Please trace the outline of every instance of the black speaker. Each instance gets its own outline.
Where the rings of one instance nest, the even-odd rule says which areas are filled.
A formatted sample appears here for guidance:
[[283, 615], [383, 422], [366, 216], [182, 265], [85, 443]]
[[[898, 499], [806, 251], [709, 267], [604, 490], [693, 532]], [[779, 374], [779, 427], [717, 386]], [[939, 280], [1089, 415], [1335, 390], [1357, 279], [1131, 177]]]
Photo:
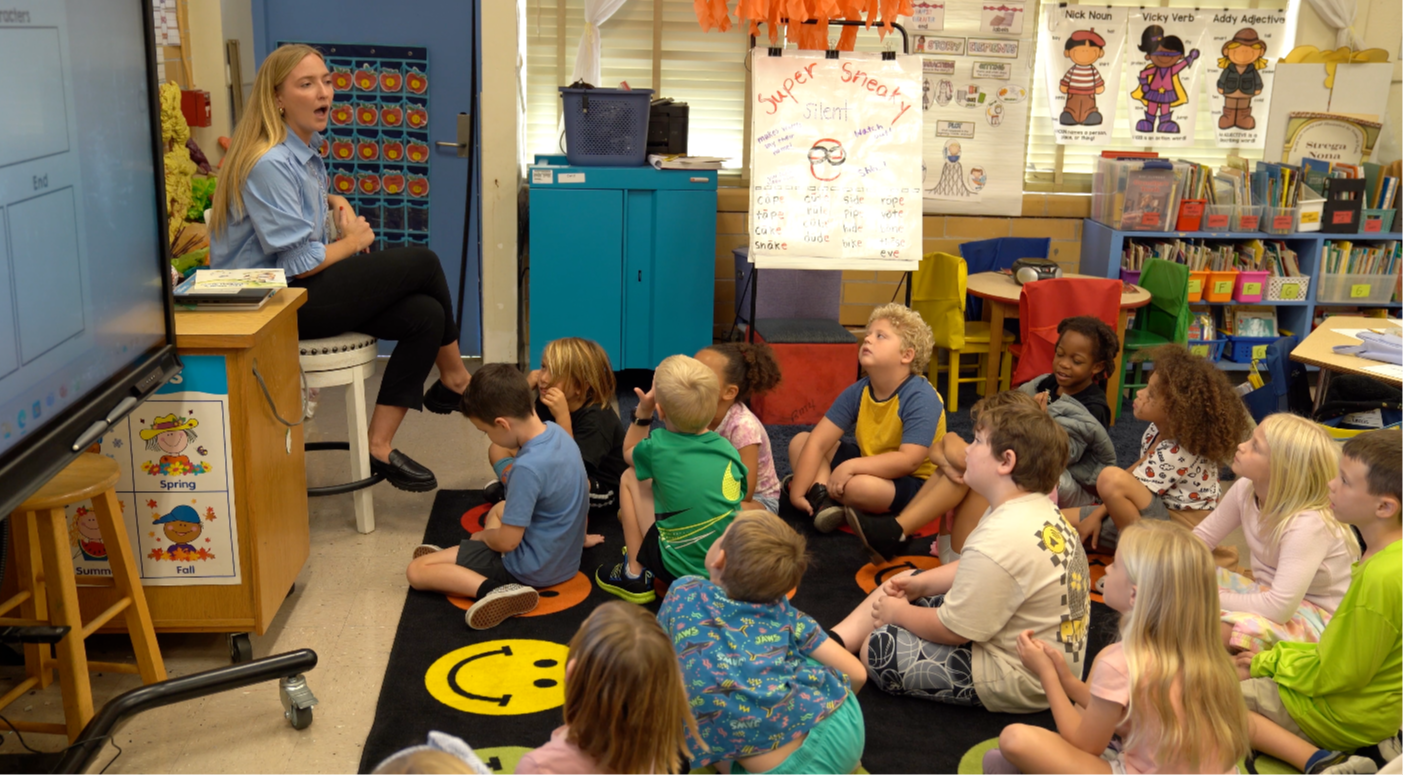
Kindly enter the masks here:
[[647, 150], [648, 154], [671, 155], [687, 155], [688, 135], [688, 120], [689, 108], [687, 104], [674, 102], [670, 99], [655, 100], [651, 105], [648, 129]]

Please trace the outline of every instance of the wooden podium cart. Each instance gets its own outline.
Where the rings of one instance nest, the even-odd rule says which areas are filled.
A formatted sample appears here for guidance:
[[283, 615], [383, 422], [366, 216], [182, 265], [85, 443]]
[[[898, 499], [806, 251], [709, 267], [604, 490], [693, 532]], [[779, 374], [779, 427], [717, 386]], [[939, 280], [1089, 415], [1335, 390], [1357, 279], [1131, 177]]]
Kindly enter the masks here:
[[[180, 355], [213, 355], [225, 358], [228, 391], [235, 513], [241, 581], [238, 585], [143, 586], [156, 632], [230, 632], [231, 659], [238, 663], [252, 658], [248, 632], [264, 634], [291, 589], [309, 554], [309, 527], [302, 425], [289, 428], [278, 420], [254, 373], [260, 374], [279, 415], [294, 424], [301, 419], [302, 402], [296, 312], [306, 301], [305, 289], [281, 289], [262, 309], [250, 312], [176, 312], [176, 343]], [[85, 622], [111, 604], [116, 593], [112, 588], [80, 586], [79, 597]]]

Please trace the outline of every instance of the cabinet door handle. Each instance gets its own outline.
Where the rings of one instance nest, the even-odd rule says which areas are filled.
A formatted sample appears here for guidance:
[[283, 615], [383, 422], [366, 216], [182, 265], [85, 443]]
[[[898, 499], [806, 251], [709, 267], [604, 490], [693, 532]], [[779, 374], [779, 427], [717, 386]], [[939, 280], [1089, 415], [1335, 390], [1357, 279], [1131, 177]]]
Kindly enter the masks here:
[[641, 283], [641, 270], [638, 270], [637, 281]]

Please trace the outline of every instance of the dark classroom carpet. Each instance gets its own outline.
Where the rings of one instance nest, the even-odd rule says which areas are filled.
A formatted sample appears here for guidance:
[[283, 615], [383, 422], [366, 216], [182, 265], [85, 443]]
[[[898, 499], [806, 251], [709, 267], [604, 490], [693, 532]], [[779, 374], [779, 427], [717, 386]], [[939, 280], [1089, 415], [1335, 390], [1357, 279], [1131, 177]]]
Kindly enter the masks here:
[[[563, 677], [564, 647], [591, 609], [613, 598], [590, 584], [586, 598], [576, 606], [545, 615], [512, 619], [489, 631], [470, 631], [464, 624], [463, 611], [441, 595], [409, 590], [359, 769], [366, 773], [396, 750], [423, 742], [430, 729], [462, 736], [496, 770], [509, 773], [523, 751], [545, 743], [561, 719], [559, 684]], [[891, 696], [869, 685], [858, 696], [866, 720], [867, 744], [861, 764], [870, 772], [956, 772], [962, 755], [974, 745], [994, 737], [1009, 723], [1022, 722], [1052, 728], [1051, 714], [1009, 715]], [[812, 563], [792, 602], [827, 628], [834, 625], [865, 597], [854, 578], [867, 562], [855, 538], [846, 534], [818, 535], [809, 525], [793, 523], [808, 538]], [[467, 537], [462, 516], [483, 503], [478, 491], [439, 491], [430, 514], [424, 540], [444, 547]], [[581, 570], [589, 577], [598, 565], [619, 559], [623, 539], [616, 519], [601, 519], [590, 527], [606, 536], [606, 543], [585, 552]], [[1094, 602], [1088, 661], [1113, 637], [1115, 618], [1105, 606]], [[910, 554], [928, 557], [930, 538], [914, 540]], [[899, 564], [880, 572], [881, 577], [912, 566]]]

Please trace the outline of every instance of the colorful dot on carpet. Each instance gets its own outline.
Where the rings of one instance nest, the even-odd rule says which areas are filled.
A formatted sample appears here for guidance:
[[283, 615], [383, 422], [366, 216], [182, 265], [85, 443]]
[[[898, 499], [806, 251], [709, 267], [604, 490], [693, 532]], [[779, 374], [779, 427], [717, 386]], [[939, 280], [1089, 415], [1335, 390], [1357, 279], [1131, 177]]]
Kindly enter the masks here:
[[856, 584], [866, 593], [870, 593], [892, 576], [908, 570], [929, 570], [937, 567], [941, 564], [938, 558], [928, 555], [915, 555], [911, 556], [900, 556], [880, 565], [866, 564], [859, 569], [855, 576]]
[[[588, 577], [582, 572], [578, 572], [574, 577], [560, 584], [538, 590], [539, 602], [535, 609], [520, 616], [527, 618], [548, 615], [569, 609], [584, 601], [590, 594], [592, 585]], [[455, 606], [466, 611], [474, 604], [476, 599], [449, 595], [446, 599]]]
[[982, 760], [985, 753], [998, 747], [998, 738], [995, 737], [977, 744], [969, 749], [960, 759], [957, 770], [960, 775], [983, 775], [983, 765]]
[[519, 715], [559, 708], [564, 702], [565, 665], [568, 659], [568, 646], [541, 640], [513, 639], [482, 642], [454, 650], [437, 659], [425, 674], [425, 686], [430, 695], [443, 704], [467, 713], [486, 715]]
[[484, 529], [483, 520], [491, 508], [491, 504], [482, 504], [469, 510], [462, 515], [461, 522], [462, 527], [470, 534], [479, 532]]
[[513, 775], [522, 757], [533, 749], [516, 746], [496, 747], [475, 749], [474, 752], [492, 772], [502, 775]]

